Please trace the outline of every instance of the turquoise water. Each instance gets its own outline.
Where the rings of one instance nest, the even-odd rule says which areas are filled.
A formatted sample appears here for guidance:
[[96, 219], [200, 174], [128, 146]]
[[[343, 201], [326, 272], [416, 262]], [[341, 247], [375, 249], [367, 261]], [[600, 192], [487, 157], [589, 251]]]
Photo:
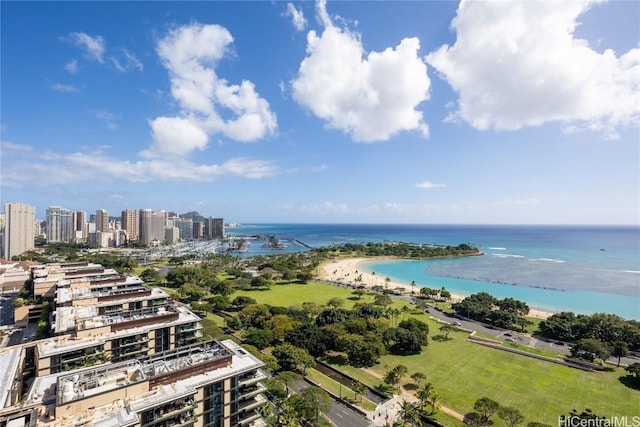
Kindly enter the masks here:
[[598, 312], [614, 313], [629, 319], [640, 319], [640, 296], [623, 295], [586, 290], [560, 290], [521, 286], [511, 284], [440, 276], [428, 273], [429, 267], [434, 264], [445, 263], [451, 261], [458, 262], [458, 260], [437, 260], [435, 261], [399, 261], [369, 262], [362, 264], [362, 270], [370, 273], [375, 272], [378, 277], [388, 277], [394, 281], [410, 284], [414, 279], [417, 287], [446, 288], [454, 293], [466, 296], [478, 292], [486, 292], [498, 298], [510, 297], [527, 302], [530, 308], [553, 312], [570, 311], [587, 314]]
[[[581, 313], [608, 312], [632, 319], [640, 319], [640, 226], [513, 226], [491, 225], [394, 225], [372, 224], [254, 224], [227, 230], [229, 234], [243, 235], [272, 234], [286, 242], [290, 252], [307, 250], [288, 243], [287, 239], [294, 238], [314, 247], [350, 242], [355, 243], [398, 241], [413, 243], [453, 245], [469, 243], [483, 251], [483, 256], [431, 261], [396, 261], [369, 263], [367, 269], [381, 276], [408, 283], [414, 280], [423, 286], [444, 287], [455, 293], [466, 295], [483, 290], [500, 298], [510, 296], [527, 302], [531, 307], [555, 311], [568, 310]], [[272, 253], [253, 244], [247, 256]]]

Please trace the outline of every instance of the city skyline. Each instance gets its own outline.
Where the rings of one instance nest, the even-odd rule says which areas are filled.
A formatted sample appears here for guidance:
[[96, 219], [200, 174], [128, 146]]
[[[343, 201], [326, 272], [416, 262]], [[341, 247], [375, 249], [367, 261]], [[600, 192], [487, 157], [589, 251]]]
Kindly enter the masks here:
[[36, 218], [42, 218], [49, 205], [93, 213], [102, 208], [117, 217], [123, 209], [163, 209], [181, 214], [191, 211], [233, 222], [544, 224], [640, 224], [640, 108], [637, 97], [640, 84], [640, 5], [636, 2], [318, 2], [162, 2], [158, 3], [102, 2], [2, 2], [2, 38], [1, 203], [18, 202], [36, 206]]

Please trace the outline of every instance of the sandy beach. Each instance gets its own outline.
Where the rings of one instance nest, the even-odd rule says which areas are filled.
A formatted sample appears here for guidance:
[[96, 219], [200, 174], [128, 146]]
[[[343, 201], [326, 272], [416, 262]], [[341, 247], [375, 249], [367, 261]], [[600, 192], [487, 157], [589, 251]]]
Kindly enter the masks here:
[[[412, 290], [417, 294], [420, 289], [416, 286], [413, 290], [410, 284], [403, 283], [392, 281], [387, 282], [386, 277], [379, 276], [362, 271], [360, 264], [374, 260], [378, 260], [393, 259], [386, 257], [381, 257], [375, 258], [351, 258], [337, 259], [332, 262], [327, 262], [320, 266], [319, 271], [319, 277], [325, 280], [352, 284], [358, 286], [362, 285], [368, 288], [375, 286], [382, 286], [392, 290], [396, 290], [406, 294], [411, 294]], [[545, 319], [554, 313], [541, 310], [530, 309], [529, 317]], [[454, 302], [461, 301], [466, 296], [451, 292], [451, 300]]]

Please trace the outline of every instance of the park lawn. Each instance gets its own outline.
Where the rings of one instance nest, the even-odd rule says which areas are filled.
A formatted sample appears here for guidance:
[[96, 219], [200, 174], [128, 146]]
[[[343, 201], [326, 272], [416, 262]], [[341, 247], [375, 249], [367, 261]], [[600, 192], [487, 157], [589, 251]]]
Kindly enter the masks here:
[[315, 282], [310, 282], [306, 284], [298, 284], [272, 285], [270, 289], [258, 290], [239, 290], [234, 292], [230, 297], [231, 300], [239, 296], [244, 296], [253, 298], [259, 303], [282, 307], [299, 306], [305, 302], [314, 302], [320, 305], [325, 305], [331, 298], [336, 297], [344, 299], [344, 307], [349, 309], [357, 302], [372, 302], [374, 297], [368, 294], [365, 295], [359, 300], [351, 293], [355, 290], [351, 288], [346, 288]]
[[376, 405], [364, 396], [358, 395], [358, 399], [355, 401], [355, 392], [349, 388], [313, 368], [307, 368], [307, 375], [310, 379], [319, 384], [327, 390], [331, 391], [335, 395], [340, 396], [363, 409], [367, 411], [371, 411], [375, 410]]
[[[474, 401], [485, 396], [505, 406], [517, 407], [526, 418], [526, 422], [537, 421], [555, 425], [559, 415], [566, 414], [574, 408], [580, 411], [589, 408], [599, 415], [609, 416], [636, 415], [640, 406], [640, 393], [623, 385], [618, 378], [626, 373], [620, 369], [613, 372], [587, 372], [470, 343], [455, 335], [453, 341], [431, 341], [429, 345], [420, 355], [406, 356], [383, 355], [380, 363], [372, 368], [382, 374], [398, 363], [407, 366], [409, 374], [418, 371], [425, 373], [437, 392], [441, 395], [443, 404], [463, 414], [472, 411]], [[500, 420], [496, 425], [502, 425]]]
[[[398, 364], [406, 365], [410, 374], [419, 371], [424, 373], [443, 399], [443, 404], [463, 414], [471, 412], [475, 401], [484, 396], [490, 397], [502, 405], [518, 408], [526, 418], [526, 422], [535, 421], [556, 425], [558, 416], [574, 409], [581, 411], [587, 408], [602, 416], [636, 415], [640, 406], [640, 391], [626, 387], [618, 379], [627, 374], [621, 369], [611, 372], [594, 373], [580, 370], [467, 342], [466, 333], [456, 332], [449, 334], [450, 340], [435, 341], [431, 338], [440, 334], [439, 327], [443, 325], [428, 318], [427, 314], [417, 314], [413, 312], [401, 312], [398, 322], [407, 317], [413, 317], [426, 322], [430, 329], [430, 342], [420, 355], [406, 356], [384, 355], [380, 363], [372, 368], [381, 374]], [[231, 298], [241, 295], [250, 296], [259, 302], [275, 306], [299, 305], [304, 302], [327, 303], [331, 297], [345, 298], [345, 307], [350, 308], [357, 300], [350, 288], [343, 288], [321, 283], [311, 282], [306, 284], [277, 285], [266, 291], [236, 291]], [[372, 387], [382, 381], [354, 367], [333, 365]], [[401, 309], [409, 303], [395, 298], [393, 307]], [[373, 302], [373, 295], [367, 294], [360, 301]], [[502, 421], [496, 418], [496, 426], [505, 425]]]

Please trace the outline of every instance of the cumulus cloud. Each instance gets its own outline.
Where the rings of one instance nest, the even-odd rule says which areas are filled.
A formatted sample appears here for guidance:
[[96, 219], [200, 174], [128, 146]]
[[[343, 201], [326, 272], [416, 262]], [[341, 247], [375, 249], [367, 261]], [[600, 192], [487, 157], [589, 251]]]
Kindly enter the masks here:
[[[69, 153], [42, 152], [29, 146], [3, 141], [0, 146], [1, 160], [4, 166], [0, 171], [0, 180], [5, 188], [54, 188], [68, 184], [93, 181], [112, 182], [117, 181], [138, 182], [171, 181], [179, 180], [197, 182], [210, 182], [225, 176], [240, 177], [257, 179], [272, 176], [277, 173], [277, 166], [271, 161], [246, 158], [233, 158], [218, 164], [199, 164], [183, 159], [152, 159], [136, 161], [126, 161], [108, 155], [99, 150], [93, 152]], [[95, 170], [100, 170], [101, 174], [96, 174]]]
[[440, 183], [433, 183], [429, 181], [425, 181], [415, 184], [416, 189], [417, 188], [426, 189], [441, 188], [446, 187], [446, 184]]
[[638, 95], [640, 88], [640, 49], [635, 48], [619, 55], [609, 48], [600, 53], [591, 48], [586, 40], [576, 38], [574, 34], [580, 16], [592, 6], [593, 1], [583, 0], [566, 2], [528, 1], [505, 2], [491, 1], [461, 1], [452, 26], [457, 35], [456, 44], [443, 46], [426, 56], [425, 60], [441, 74], [459, 95], [458, 107], [448, 120], [464, 120], [477, 129], [515, 130], [554, 121], [564, 123], [568, 130], [590, 129], [602, 132], [606, 137], [617, 137], [616, 129], [629, 125], [637, 126], [640, 122]]
[[291, 82], [293, 99], [325, 122], [329, 128], [341, 130], [357, 142], [369, 142], [387, 140], [396, 133], [402, 131], [419, 131], [424, 137], [428, 136], [428, 125], [424, 122], [422, 112], [416, 109], [421, 102], [429, 99], [430, 82], [426, 65], [419, 56], [420, 43], [418, 38], [405, 38], [395, 47], [390, 47], [381, 52], [365, 52], [359, 34], [346, 27], [342, 28], [335, 26], [326, 10], [326, 3], [321, 1], [317, 3], [317, 15], [324, 28], [322, 35], [310, 30], [307, 36], [306, 56], [300, 65], [297, 77]]
[[[158, 42], [156, 50], [163, 64], [170, 74], [172, 96], [182, 109], [177, 117], [160, 117], [151, 121], [153, 143], [151, 149], [144, 152], [145, 156], [172, 154], [186, 156], [196, 149], [204, 150], [210, 136], [219, 133], [231, 139], [244, 142], [258, 140], [275, 131], [277, 124], [275, 115], [270, 109], [268, 102], [259, 96], [252, 81], [244, 80], [239, 84], [231, 84], [225, 79], [218, 76], [215, 69], [219, 61], [228, 54], [233, 38], [226, 28], [216, 25], [202, 25], [196, 23], [174, 29]], [[219, 110], [223, 111], [227, 119], [223, 118]]]
[[307, 22], [302, 11], [297, 9], [290, 1], [287, 5], [286, 15], [290, 17], [292, 21], [294, 28], [298, 31], [302, 31], [306, 28]]
[[85, 51], [85, 54], [89, 59], [104, 63], [105, 43], [103, 37], [99, 36], [93, 37], [83, 32], [73, 32], [75, 33], [70, 33], [68, 37], [71, 42]]

